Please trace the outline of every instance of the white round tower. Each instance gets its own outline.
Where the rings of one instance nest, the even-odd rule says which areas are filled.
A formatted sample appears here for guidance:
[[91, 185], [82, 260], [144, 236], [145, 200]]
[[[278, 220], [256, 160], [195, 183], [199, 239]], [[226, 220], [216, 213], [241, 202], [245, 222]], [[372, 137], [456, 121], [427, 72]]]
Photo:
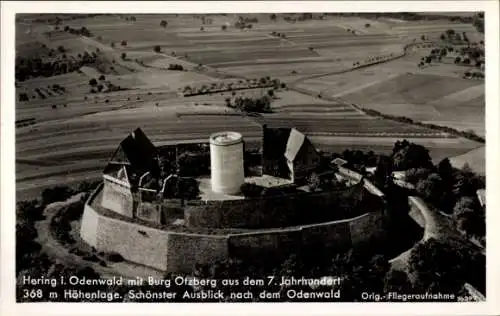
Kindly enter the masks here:
[[241, 133], [231, 132], [220, 132], [210, 135], [210, 142], [211, 176], [211, 181], [212, 191], [227, 194], [235, 194], [240, 192], [240, 188], [244, 181], [243, 139]]

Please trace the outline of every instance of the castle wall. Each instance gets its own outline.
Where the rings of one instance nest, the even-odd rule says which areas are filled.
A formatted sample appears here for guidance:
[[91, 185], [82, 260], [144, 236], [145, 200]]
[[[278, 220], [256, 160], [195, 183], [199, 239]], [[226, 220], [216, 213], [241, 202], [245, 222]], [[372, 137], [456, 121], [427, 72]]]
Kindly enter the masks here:
[[305, 226], [301, 230], [302, 244], [308, 247], [341, 250], [348, 249], [351, 245], [351, 240], [349, 222], [348, 220], [344, 221], [337, 221], [332, 223], [328, 223]]
[[159, 223], [160, 221], [160, 216], [161, 206], [156, 203], [142, 201], [138, 203], [137, 210], [137, 217], [151, 222]]
[[80, 230], [80, 237], [86, 242], [90, 245], [96, 247], [97, 245], [97, 239], [99, 235], [99, 229], [100, 219], [91, 206], [99, 192], [103, 189], [104, 183], [101, 183], [90, 195], [87, 200], [84, 206], [84, 211], [82, 215]]
[[156, 191], [154, 190], [142, 189], [142, 188], [138, 190], [136, 195], [137, 203], [137, 209], [136, 214], [138, 218], [152, 222], [156, 223], [160, 223], [161, 205], [157, 202]]
[[[282, 259], [288, 254], [313, 247], [330, 251], [340, 251], [385, 237], [383, 226], [383, 212], [378, 211], [366, 214], [350, 219], [278, 229], [265, 229], [248, 233], [221, 235], [206, 235], [160, 230], [108, 217], [93, 209], [90, 198], [86, 205], [82, 221], [81, 232], [82, 239], [99, 250], [109, 252], [118, 252], [127, 260], [165, 271], [178, 272], [189, 272], [196, 263], [210, 263], [218, 260], [232, 257], [254, 259], [260, 257], [272, 256], [277, 259]], [[104, 186], [95, 191], [101, 190]]]
[[102, 203], [101, 201], [103, 207], [114, 211], [128, 217], [133, 217], [133, 197], [130, 188], [109, 179], [105, 178], [104, 181]]
[[302, 224], [304, 220], [310, 220], [310, 223], [328, 221], [335, 218], [335, 206], [338, 201], [340, 194], [350, 194], [364, 189], [361, 184], [343, 190], [337, 191], [302, 193], [290, 195], [256, 198], [249, 198], [242, 200], [234, 200], [194, 202], [187, 206], [185, 210], [185, 216], [186, 224], [190, 227], [235, 228], [264, 228], [285, 227]]
[[81, 222], [80, 233], [81, 238], [87, 243], [92, 246], [97, 248], [97, 239], [100, 233], [99, 230], [100, 218], [91, 207], [87, 204], [85, 204], [82, 218]]
[[[127, 260], [145, 265], [162, 270], [166, 270], [167, 266], [167, 258], [168, 232], [103, 216], [99, 214], [90, 207], [86, 207], [84, 216], [89, 223], [97, 221], [99, 222], [95, 240], [89, 233], [82, 230], [81, 234], [83, 239], [90, 244], [101, 251], [108, 252], [118, 252]], [[91, 244], [92, 240], [96, 243]]]
[[283, 258], [285, 257], [294, 251], [300, 250], [302, 244], [301, 239], [301, 232], [300, 228], [292, 228], [288, 229], [256, 232], [240, 234], [235, 234], [229, 235], [229, 253], [231, 257], [242, 259], [256, 259], [260, 257], [272, 256], [276, 258]]
[[227, 236], [223, 235], [206, 235], [169, 232], [168, 245], [167, 250], [168, 264], [167, 271], [176, 272], [191, 272], [196, 263], [208, 264], [229, 257], [228, 252], [228, 245]]

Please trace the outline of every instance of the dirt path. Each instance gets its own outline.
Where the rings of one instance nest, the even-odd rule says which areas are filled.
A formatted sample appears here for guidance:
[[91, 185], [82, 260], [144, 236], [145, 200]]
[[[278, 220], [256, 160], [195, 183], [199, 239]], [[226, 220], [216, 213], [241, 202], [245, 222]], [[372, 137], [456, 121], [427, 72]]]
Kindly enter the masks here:
[[59, 209], [69, 204], [78, 202], [83, 194], [80, 193], [62, 202], [56, 202], [47, 206], [44, 212], [45, 219], [36, 223], [36, 227], [38, 231], [38, 236], [37, 241], [43, 246], [43, 250], [52, 258], [68, 267], [79, 268], [89, 266], [91, 267], [104, 278], [109, 278], [115, 276], [120, 276], [126, 279], [134, 279], [138, 276], [144, 277], [161, 275], [161, 273], [147, 268], [132, 269], [131, 264], [125, 263], [110, 264], [107, 268], [96, 263], [87, 261], [76, 255], [69, 253], [68, 249], [55, 238], [50, 228], [50, 224]]
[[[350, 67], [343, 70], [313, 75], [302, 77], [293, 81], [289, 85], [293, 87], [307, 80], [320, 78], [322, 77], [335, 75], [348, 73], [354, 71], [367, 68], [378, 65], [382, 64], [386, 64], [391, 62], [405, 57], [410, 55], [414, 46], [419, 45], [418, 43], [412, 44], [414, 43], [403, 46], [403, 52], [390, 58], [370, 63], [361, 65], [356, 67]], [[433, 43], [425, 43], [428, 44], [435, 44]]]
[[[424, 242], [432, 238], [437, 240], [446, 241], [452, 239], [466, 245], [471, 249], [478, 250], [481, 254], [485, 255], [485, 248], [476, 241], [467, 239], [457, 230], [450, 215], [444, 213], [432, 207], [429, 207], [420, 197], [410, 196], [409, 199], [418, 209], [424, 220], [423, 228], [424, 230], [424, 235], [420, 242]], [[413, 247], [389, 261], [392, 265], [392, 269], [401, 270], [407, 270], [412, 249]]]

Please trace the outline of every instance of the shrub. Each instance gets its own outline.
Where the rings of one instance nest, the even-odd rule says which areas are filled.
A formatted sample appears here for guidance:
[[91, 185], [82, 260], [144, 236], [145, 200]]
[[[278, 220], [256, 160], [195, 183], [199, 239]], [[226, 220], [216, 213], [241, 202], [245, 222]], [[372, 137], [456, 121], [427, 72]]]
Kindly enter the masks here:
[[87, 256], [83, 256], [82, 259], [86, 261], [97, 262], [101, 261], [100, 260], [96, 255], [85, 255]]
[[18, 222], [23, 220], [34, 221], [38, 220], [43, 219], [43, 208], [38, 200], [31, 200], [29, 201], [21, 201], [16, 203], [16, 216]]
[[244, 183], [241, 187], [240, 189], [242, 194], [246, 197], [250, 197], [249, 198], [253, 197], [257, 197], [261, 196], [262, 193], [264, 188], [260, 186], [253, 183]]
[[120, 262], [124, 261], [124, 259], [121, 254], [120, 254], [116, 252], [110, 252], [105, 255], [105, 259], [111, 262]]
[[45, 189], [42, 193], [42, 204], [45, 205], [55, 202], [59, 201], [63, 201], [67, 199], [72, 196], [75, 192], [70, 188], [66, 186], [56, 186], [54, 187]]
[[29, 98], [27, 93], [22, 92], [22, 93], [19, 94], [19, 101], [21, 102], [25, 101], [29, 101]]
[[182, 65], [176, 64], [169, 64], [168, 70], [175, 70], [182, 71], [184, 69]]
[[81, 192], [88, 192], [95, 189], [98, 185], [101, 182], [98, 180], [93, 180], [91, 181], [83, 181], [78, 185], [78, 189], [77, 190]]
[[432, 172], [432, 170], [428, 168], [411, 168], [406, 171], [405, 176], [405, 180], [410, 183], [415, 184], [427, 178]]
[[198, 197], [199, 193], [199, 188], [198, 183], [195, 178], [189, 178], [191, 177], [183, 178], [179, 177], [176, 186], [177, 196], [184, 199], [195, 199]]
[[481, 291], [484, 291], [484, 270], [485, 264], [483, 256], [464, 245], [451, 241], [442, 241], [431, 238], [423, 242], [418, 243], [411, 251], [409, 261], [409, 272], [418, 278], [418, 284], [419, 289], [425, 291], [431, 289], [437, 290], [446, 289], [449, 293], [453, 293], [463, 286], [464, 281], [470, 283]]

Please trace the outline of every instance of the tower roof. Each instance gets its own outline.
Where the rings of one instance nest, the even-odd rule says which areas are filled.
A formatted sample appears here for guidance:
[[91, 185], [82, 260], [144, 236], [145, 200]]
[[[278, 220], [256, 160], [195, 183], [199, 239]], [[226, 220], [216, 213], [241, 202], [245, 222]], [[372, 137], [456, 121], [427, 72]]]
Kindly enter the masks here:
[[289, 135], [284, 155], [289, 161], [293, 161], [296, 157], [302, 147], [304, 143], [306, 138], [305, 135], [294, 128], [292, 128]]
[[157, 153], [156, 148], [139, 127], [123, 140], [115, 151], [107, 166], [104, 171], [105, 174], [112, 174], [116, 169], [120, 169], [125, 166], [130, 178], [133, 174], [142, 175], [144, 172], [156, 170], [157, 164], [156, 157]]

